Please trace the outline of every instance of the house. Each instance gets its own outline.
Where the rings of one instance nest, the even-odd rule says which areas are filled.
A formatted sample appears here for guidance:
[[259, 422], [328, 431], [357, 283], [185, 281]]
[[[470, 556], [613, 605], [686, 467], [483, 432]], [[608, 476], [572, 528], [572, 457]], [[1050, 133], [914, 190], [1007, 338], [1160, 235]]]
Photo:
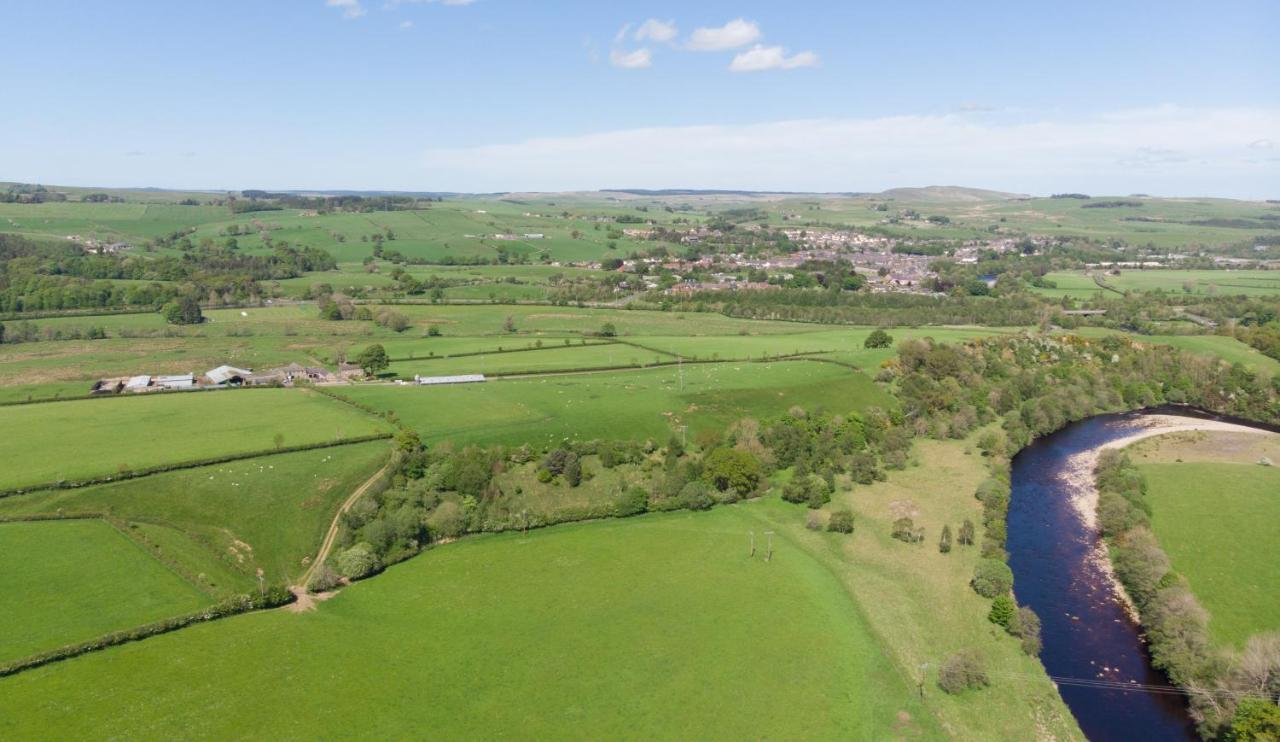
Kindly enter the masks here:
[[181, 375], [165, 375], [155, 377], [154, 383], [157, 388], [168, 390], [187, 390], [196, 388], [196, 382], [194, 374], [189, 373]]
[[477, 383], [486, 381], [486, 377], [481, 374], [474, 374], [472, 375], [442, 376], [438, 377], [426, 377], [414, 375], [415, 382], [420, 385], [438, 385], [468, 383]]
[[103, 379], [94, 383], [91, 388], [90, 393], [95, 395], [118, 394], [123, 390], [128, 379], [118, 378], [116, 379]]
[[251, 386], [268, 386], [277, 384], [282, 385], [286, 383], [286, 375], [283, 370], [278, 368], [262, 372], [250, 374], [244, 377], [243, 384]]
[[339, 363], [337, 374], [338, 378], [349, 381], [355, 379], [363, 378], [365, 374], [363, 368], [359, 365], [346, 362]]
[[209, 371], [204, 375], [211, 385], [222, 386], [226, 385], [237, 386], [244, 384], [246, 378], [252, 374], [252, 370], [241, 369], [227, 365], [223, 365]]

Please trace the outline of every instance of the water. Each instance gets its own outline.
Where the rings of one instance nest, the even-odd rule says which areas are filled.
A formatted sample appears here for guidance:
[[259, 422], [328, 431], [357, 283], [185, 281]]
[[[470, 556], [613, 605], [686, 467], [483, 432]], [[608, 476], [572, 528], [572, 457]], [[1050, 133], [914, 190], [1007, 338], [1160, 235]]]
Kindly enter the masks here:
[[[1094, 558], [1097, 539], [1070, 503], [1071, 490], [1063, 476], [1071, 456], [1140, 430], [1142, 413], [1101, 416], [1082, 421], [1032, 443], [1015, 457], [1012, 466], [1012, 495], [1008, 517], [1008, 547], [1018, 603], [1030, 606], [1041, 617], [1044, 646], [1041, 658], [1050, 676], [1166, 686], [1170, 680], [1152, 666], [1138, 626], [1131, 620]], [[1089, 740], [1198, 740], [1183, 696], [1059, 685], [1059, 692]]]

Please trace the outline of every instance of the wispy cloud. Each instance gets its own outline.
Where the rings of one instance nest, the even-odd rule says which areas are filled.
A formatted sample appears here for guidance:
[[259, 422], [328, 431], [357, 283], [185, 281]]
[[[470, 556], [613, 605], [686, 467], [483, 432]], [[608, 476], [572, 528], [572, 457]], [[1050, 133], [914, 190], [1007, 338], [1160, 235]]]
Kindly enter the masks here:
[[366, 15], [367, 11], [359, 0], [326, 0], [326, 7], [341, 9], [344, 18], [351, 19], [355, 19]]
[[651, 67], [652, 61], [651, 52], [647, 47], [628, 52], [618, 49], [611, 50], [609, 58], [611, 65], [626, 69], [639, 69]]
[[819, 62], [818, 56], [810, 51], [800, 52], [794, 55], [788, 56], [786, 50], [780, 46], [767, 47], [758, 44], [750, 50], [737, 54], [731, 62], [729, 69], [735, 72], [750, 72], [780, 69], [784, 70], [816, 66]]
[[398, 27], [403, 30], [408, 30], [414, 28], [414, 22], [411, 20], [404, 20], [399, 23]]
[[1004, 190], [1045, 193], [1071, 189], [1105, 194], [1138, 192], [1276, 197], [1280, 163], [1255, 161], [1258, 149], [1250, 144], [1280, 132], [1280, 108], [1193, 109], [1167, 106], [1123, 111], [1080, 119], [975, 117], [960, 115], [913, 115], [878, 118], [793, 120], [754, 124], [646, 128], [464, 148], [430, 149], [423, 158], [430, 173], [451, 188], [467, 190], [565, 190], [613, 187], [687, 187], [833, 191], [870, 190], [905, 185], [956, 183]]
[[696, 51], [725, 51], [740, 48], [757, 41], [763, 36], [756, 22], [738, 18], [720, 27], [701, 27], [694, 30], [687, 41], [685, 48]]
[[642, 23], [635, 31], [634, 39], [638, 41], [651, 41], [657, 43], [666, 43], [671, 41], [679, 34], [675, 22], [670, 20], [666, 21], [650, 18]]

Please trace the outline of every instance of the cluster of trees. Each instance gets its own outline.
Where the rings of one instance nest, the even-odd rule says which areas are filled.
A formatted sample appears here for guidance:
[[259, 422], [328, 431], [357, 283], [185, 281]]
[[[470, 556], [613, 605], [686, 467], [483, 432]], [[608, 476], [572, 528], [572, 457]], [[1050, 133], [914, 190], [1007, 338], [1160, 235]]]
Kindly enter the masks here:
[[990, 338], [959, 345], [937, 343], [927, 339], [900, 342], [897, 359], [881, 371], [880, 380], [893, 380], [906, 418], [917, 434], [940, 438], [963, 438], [978, 427], [1000, 419], [1006, 438], [984, 438], [985, 445], [996, 455], [1022, 448], [1034, 437], [1058, 430], [1068, 423], [1096, 414], [1168, 403], [1194, 404], [1217, 411], [1264, 421], [1280, 419], [1276, 382], [1238, 364], [1228, 365], [1215, 358], [1188, 353], [1171, 348], [1142, 346], [1121, 335], [1101, 338], [1019, 336]]
[[1213, 645], [1208, 628], [1209, 615], [1193, 595], [1184, 578], [1174, 571], [1149, 526], [1150, 507], [1146, 499], [1146, 480], [1123, 451], [1105, 451], [1094, 472], [1099, 493], [1099, 519], [1102, 533], [1109, 542], [1115, 571], [1140, 613], [1154, 664], [1165, 671], [1176, 684], [1191, 692], [1191, 709], [1205, 738], [1254, 739], [1242, 733], [1258, 727], [1271, 713], [1272, 733], [1280, 732], [1280, 717], [1275, 704], [1280, 695], [1280, 633], [1251, 636], [1242, 653]]

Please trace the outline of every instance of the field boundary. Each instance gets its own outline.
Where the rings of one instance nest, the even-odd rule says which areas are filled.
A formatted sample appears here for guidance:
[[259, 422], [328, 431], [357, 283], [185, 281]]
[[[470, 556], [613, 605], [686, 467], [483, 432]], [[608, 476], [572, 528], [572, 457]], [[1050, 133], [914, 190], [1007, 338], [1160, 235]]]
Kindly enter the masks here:
[[49, 482], [18, 488], [0, 490], [0, 499], [39, 492], [80, 488], [136, 479], [174, 471], [178, 471], [280, 454], [294, 453], [392, 439], [393, 433], [383, 433], [304, 445], [283, 447], [166, 464], [118, 473], [111, 476], [103, 476], [84, 479]]
[[305, 592], [316, 568], [327, 560], [336, 539], [343, 515], [358, 501], [376, 487], [381, 486], [385, 489], [390, 486], [390, 474], [397, 464], [394, 454], [382, 467], [363, 483], [339, 506], [323, 539], [317, 554], [299, 580], [298, 587]]
[[530, 347], [505, 349], [501, 348], [489, 351], [473, 351], [440, 355], [399, 357], [387, 359], [391, 363], [400, 363], [420, 361], [443, 360], [457, 358], [551, 350], [558, 350], [582, 348], [621, 344], [628, 344], [623, 341], [615, 340], [597, 340], [593, 342], [581, 342], [577, 344], [567, 344], [555, 345], [547, 344], [540, 347]]

